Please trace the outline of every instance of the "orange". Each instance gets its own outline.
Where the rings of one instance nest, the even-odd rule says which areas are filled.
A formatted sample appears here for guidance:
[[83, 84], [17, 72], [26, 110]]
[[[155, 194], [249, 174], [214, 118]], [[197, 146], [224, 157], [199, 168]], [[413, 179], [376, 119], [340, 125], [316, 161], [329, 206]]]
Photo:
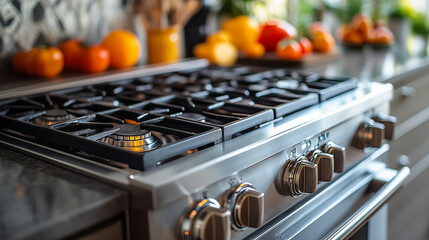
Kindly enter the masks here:
[[314, 51], [324, 53], [332, 51], [335, 47], [335, 41], [333, 37], [330, 33], [322, 31], [319, 31], [315, 32], [312, 40], [313, 46]]
[[259, 43], [255, 42], [256, 43], [249, 43], [244, 46], [243, 51], [244, 55], [249, 57], [253, 57], [255, 58], [263, 56], [265, 52], [265, 49], [263, 45]]
[[141, 48], [139, 40], [134, 34], [128, 31], [124, 30], [114, 30], [104, 38], [101, 45], [109, 50], [111, 59], [110, 66], [117, 69], [126, 68], [134, 66], [138, 61], [140, 57], [140, 50]]

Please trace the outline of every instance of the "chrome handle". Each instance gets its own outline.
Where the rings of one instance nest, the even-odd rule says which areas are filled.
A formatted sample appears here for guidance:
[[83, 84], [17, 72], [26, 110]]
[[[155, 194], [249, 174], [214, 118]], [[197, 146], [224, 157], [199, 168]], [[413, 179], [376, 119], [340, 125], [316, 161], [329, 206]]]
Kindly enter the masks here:
[[349, 237], [357, 231], [362, 225], [366, 223], [366, 220], [382, 206], [386, 203], [391, 196], [399, 189], [404, 181], [410, 173], [409, 167], [403, 166], [398, 172], [392, 180], [384, 185], [380, 190], [369, 199], [358, 209], [349, 217], [326, 235], [321, 239], [326, 240], [330, 240], [345, 239]]
[[410, 97], [414, 95], [416, 91], [414, 87], [404, 86], [403, 85], [400, 89], [400, 93], [402, 97]]

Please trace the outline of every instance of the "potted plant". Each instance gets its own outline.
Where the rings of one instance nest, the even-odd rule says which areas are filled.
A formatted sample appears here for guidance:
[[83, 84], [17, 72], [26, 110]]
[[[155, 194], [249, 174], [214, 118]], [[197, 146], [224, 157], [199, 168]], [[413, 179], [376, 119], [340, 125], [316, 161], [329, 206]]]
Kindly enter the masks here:
[[412, 31], [414, 34], [414, 41], [416, 42], [416, 46], [420, 46], [417, 53], [419, 55], [427, 56], [428, 46], [429, 26], [426, 15], [422, 13], [416, 12], [413, 16], [411, 20], [412, 26]]
[[394, 2], [392, 6], [389, 16], [389, 25], [395, 37], [396, 41], [400, 44], [405, 44], [410, 35], [411, 31], [411, 17], [414, 11], [410, 6], [406, 6], [399, 1]]

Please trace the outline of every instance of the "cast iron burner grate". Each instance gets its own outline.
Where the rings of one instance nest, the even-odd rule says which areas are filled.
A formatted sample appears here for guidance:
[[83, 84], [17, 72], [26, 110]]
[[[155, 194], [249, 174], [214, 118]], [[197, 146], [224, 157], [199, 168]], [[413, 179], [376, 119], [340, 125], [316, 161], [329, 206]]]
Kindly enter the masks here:
[[132, 168], [143, 170], [152, 168], [184, 154], [190, 154], [205, 146], [211, 145], [240, 136], [294, 112], [308, 107], [357, 87], [357, 80], [353, 78], [321, 76], [317, 74], [292, 71], [284, 69], [269, 69], [261, 67], [237, 66], [229, 68], [214, 67], [167, 73], [61, 90], [48, 93], [0, 101], [0, 127], [9, 133], [43, 144], [56, 147], [77, 154], [83, 153], [96, 158], [103, 158], [127, 165]]
[[68, 151], [75, 152], [82, 152], [99, 157], [126, 164], [131, 168], [142, 170], [150, 169], [160, 165], [168, 161], [177, 156], [181, 156], [195, 152], [199, 149], [217, 144], [222, 141], [222, 134], [219, 128], [181, 119], [145, 112], [138, 112], [133, 109], [124, 108], [107, 111], [78, 118], [51, 126], [45, 130], [44, 134], [45, 144]]

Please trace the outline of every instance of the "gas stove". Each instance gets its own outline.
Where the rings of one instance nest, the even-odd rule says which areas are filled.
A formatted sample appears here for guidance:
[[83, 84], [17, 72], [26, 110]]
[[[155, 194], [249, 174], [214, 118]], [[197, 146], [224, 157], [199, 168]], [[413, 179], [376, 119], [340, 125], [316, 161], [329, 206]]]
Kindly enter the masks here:
[[[384, 131], [392, 133], [394, 118], [380, 113], [388, 113], [388, 102], [392, 95], [392, 86], [373, 83], [362, 85], [355, 78], [326, 76], [287, 69], [273, 69], [250, 66], [236, 66], [228, 68], [208, 66], [202, 61], [191, 61], [174, 65], [111, 75], [103, 82], [98, 78], [73, 83], [61, 84], [1, 97], [0, 108], [1, 144], [55, 163], [128, 190], [132, 196], [129, 233], [132, 238], [163, 239], [213, 239], [270, 238], [274, 236], [293, 236], [310, 231], [310, 222], [284, 226], [279, 230], [274, 230], [314, 199], [342, 189], [331, 187], [352, 180], [347, 174], [372, 174], [368, 184], [374, 182], [379, 172], [394, 171], [379, 165], [389, 146], [383, 144]], [[329, 232], [340, 219], [313, 235], [318, 238]], [[379, 166], [378, 173], [367, 169], [370, 165]], [[302, 216], [315, 216], [306, 211]]]

